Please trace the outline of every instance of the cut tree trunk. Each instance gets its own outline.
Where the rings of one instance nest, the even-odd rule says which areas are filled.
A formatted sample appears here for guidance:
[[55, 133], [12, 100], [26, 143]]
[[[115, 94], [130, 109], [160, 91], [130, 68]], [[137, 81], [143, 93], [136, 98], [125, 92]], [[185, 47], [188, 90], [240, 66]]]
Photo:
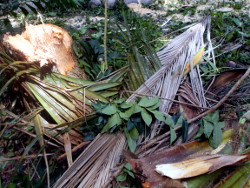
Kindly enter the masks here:
[[75, 57], [72, 48], [72, 39], [67, 31], [55, 25], [51, 24], [47, 24], [33, 25], [27, 24], [24, 32], [21, 33], [14, 36], [7, 34], [5, 34], [3, 38], [2, 43], [7, 52], [16, 60], [24, 61], [28, 61], [36, 63], [40, 63], [40, 67], [50, 64], [56, 66], [53, 66], [60, 74], [72, 76], [77, 78], [86, 79], [86, 76], [83, 70], [79, 68]]

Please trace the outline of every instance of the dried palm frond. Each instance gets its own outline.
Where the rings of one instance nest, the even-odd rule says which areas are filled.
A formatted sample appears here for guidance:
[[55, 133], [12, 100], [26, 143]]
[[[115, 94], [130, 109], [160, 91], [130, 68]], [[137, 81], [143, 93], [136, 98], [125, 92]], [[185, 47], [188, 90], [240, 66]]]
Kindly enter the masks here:
[[[190, 72], [186, 75], [190, 77], [191, 84], [192, 96], [196, 98], [199, 107], [206, 107], [206, 102], [200, 74], [199, 71], [199, 67], [197, 64], [201, 59], [200, 53], [201, 55], [203, 53], [204, 43], [203, 36], [205, 29], [210, 27], [210, 17], [207, 17], [199, 23], [191, 27], [186, 31], [173, 39], [168, 43], [160, 49], [160, 50], [157, 54], [161, 62], [162, 66], [159, 70], [137, 89], [135, 93], [129, 97], [128, 101], [135, 100], [137, 93], [147, 95], [152, 95], [171, 100], [162, 100], [159, 110], [164, 113], [168, 113], [173, 103], [172, 101], [176, 96], [177, 92], [187, 73], [188, 67], [190, 67]], [[154, 137], [161, 130], [162, 123], [156, 122], [152, 125], [151, 135], [150, 135], [149, 139]]]
[[53, 188], [70, 187], [97, 187], [95, 188], [103, 187], [104, 184], [112, 179], [112, 174], [110, 169], [115, 169], [120, 160], [120, 156], [123, 150], [126, 145], [126, 140], [124, 134], [113, 135], [115, 134], [104, 134], [102, 135], [98, 135], [93, 141], [75, 161], [73, 164], [54, 185]]
[[[204, 47], [203, 36], [205, 29], [209, 25], [210, 21], [210, 17], [207, 17], [199, 23], [189, 28], [187, 31], [176, 37], [163, 47], [157, 54], [163, 66], [152, 76], [139, 88], [137, 89], [136, 93], [140, 93], [148, 95], [154, 95], [169, 99], [174, 99], [176, 95], [178, 89], [183, 79], [183, 75], [187, 64], [189, 61], [191, 65], [191, 71], [189, 74], [192, 86], [192, 89], [200, 102], [200, 106], [206, 106], [201, 80], [199, 75], [199, 71], [198, 66], [193, 67], [193, 58], [198, 51]], [[163, 100], [160, 109], [163, 112], [168, 112], [171, 107], [172, 103], [171, 101]], [[128, 99], [133, 101], [137, 95], [135, 94]]]

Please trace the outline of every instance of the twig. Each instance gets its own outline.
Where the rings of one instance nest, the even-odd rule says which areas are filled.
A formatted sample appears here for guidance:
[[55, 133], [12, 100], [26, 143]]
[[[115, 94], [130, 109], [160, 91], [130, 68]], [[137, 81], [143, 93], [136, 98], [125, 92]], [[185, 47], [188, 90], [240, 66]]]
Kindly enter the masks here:
[[[14, 126], [13, 128], [30, 136], [34, 138], [38, 137], [37, 136], [37, 135], [31, 133], [21, 128]], [[44, 140], [45, 143], [58, 148], [61, 147], [47, 140]], [[18, 123], [17, 125], [19, 125]]]
[[5, 125], [1, 132], [0, 133], [0, 139], [7, 128], [8, 126], [8, 124], [6, 123], [4, 123]]
[[[218, 100], [212, 99], [208, 97], [206, 97], [206, 100], [212, 101], [212, 102], [216, 103], [220, 102]], [[236, 106], [226, 103], [224, 103], [224, 105], [232, 107], [236, 107]]]
[[[84, 142], [83, 142], [76, 146], [72, 149], [72, 154], [73, 154], [79, 151], [80, 149], [80, 151], [85, 149], [85, 147], [87, 147], [91, 141], [86, 141]], [[57, 162], [58, 160], [59, 162], [65, 159], [63, 158], [66, 158], [66, 153], [65, 153], [61, 155], [57, 158]]]
[[220, 107], [229, 97], [238, 87], [249, 75], [250, 73], [250, 66], [247, 71], [245, 73], [235, 84], [225, 96], [214, 106], [208, 110], [201, 114], [197, 116], [192, 119], [188, 120], [188, 123], [192, 123], [203, 117], [208, 114], [214, 111]]
[[[157, 142], [163, 139], [168, 137], [170, 135], [170, 131], [167, 132], [155, 138], [150, 140], [149, 142], [148, 140], [148, 143], [144, 145], [143, 144], [143, 143], [139, 145], [143, 145], [141, 149], [140, 149], [135, 153], [138, 154], [140, 153], [147, 148], [151, 147], [152, 146]], [[177, 131], [182, 128], [180, 127], [182, 126], [179, 126], [177, 127], [173, 130]]]
[[[24, 158], [25, 159], [29, 159], [39, 157], [43, 157], [43, 154], [37, 154], [39, 155], [35, 154], [31, 154], [33, 155], [28, 155], [24, 157], [22, 156], [18, 156], [10, 158], [4, 158], [0, 159], [0, 162], [10, 161], [14, 160], [18, 160]], [[47, 156], [51, 156], [54, 154], [49, 153], [51, 154], [46, 154]]]
[[[29, 122], [28, 122], [22, 118], [19, 117], [13, 113], [7, 110], [0, 107], [0, 110], [5, 110], [6, 113], [12, 117], [16, 119], [20, 118], [19, 119], [18, 121], [13, 123], [7, 124], [8, 125], [7, 129], [13, 128], [26, 134], [27, 134], [32, 137], [34, 138], [38, 135], [35, 135], [21, 128], [17, 127], [18, 126], [23, 126], [28, 125], [34, 127], [34, 124], [33, 124]], [[60, 146], [57, 145], [47, 140], [45, 140], [45, 143], [49, 144], [55, 147], [59, 148]], [[1, 134], [0, 132], [0, 138], [1, 136], [2, 132]], [[18, 123], [21, 122], [23, 123]]]
[[49, 169], [49, 165], [47, 157], [45, 147], [43, 150], [43, 154], [45, 162], [46, 168], [46, 172], [47, 176], [46, 174], [47, 180], [47, 184], [48, 188], [50, 188], [50, 180]]

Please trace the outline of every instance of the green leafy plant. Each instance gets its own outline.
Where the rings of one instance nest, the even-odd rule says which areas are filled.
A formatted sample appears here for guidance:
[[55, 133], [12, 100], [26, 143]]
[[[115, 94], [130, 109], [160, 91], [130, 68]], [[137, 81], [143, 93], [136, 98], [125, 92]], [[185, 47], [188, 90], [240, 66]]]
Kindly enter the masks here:
[[169, 126], [170, 132], [170, 137], [171, 135], [170, 142], [171, 144], [175, 141], [177, 137], [174, 129], [179, 125], [181, 125], [184, 119], [180, 115], [176, 120], [170, 116], [165, 117], [161, 112], [157, 110], [160, 105], [160, 99], [156, 97], [150, 98], [143, 97], [137, 102], [133, 101], [129, 102], [125, 102], [125, 99], [114, 100], [112, 103], [106, 104], [101, 103], [93, 104], [94, 108], [96, 109], [98, 114], [100, 115], [98, 119], [99, 120], [98, 125], [103, 124], [102, 133], [109, 131], [114, 132], [120, 130], [124, 132], [126, 136], [129, 148], [133, 153], [136, 148], [136, 141], [139, 136], [139, 134], [150, 129], [150, 125], [152, 124], [153, 120], [157, 120], [165, 123]]
[[126, 104], [125, 99], [115, 100], [113, 102], [102, 107], [99, 105], [94, 105], [94, 106], [98, 113], [105, 115], [109, 119], [105, 123], [103, 128], [102, 133], [109, 131], [114, 132], [117, 128], [125, 132], [130, 151], [134, 152], [136, 148], [136, 141], [139, 136], [139, 132], [144, 131], [146, 126], [149, 127], [152, 122], [154, 117], [160, 121], [165, 121], [165, 118], [162, 113], [157, 110], [160, 104], [159, 98], [152, 98], [150, 99], [145, 97], [140, 99], [138, 103], [133, 101]]
[[202, 74], [202, 78], [204, 82], [206, 82], [210, 80], [211, 80], [212, 77], [216, 75], [219, 71], [217, 67], [206, 57], [204, 57], [204, 59], [206, 63], [202, 64], [200, 67], [200, 71]]
[[220, 41], [223, 37], [224, 39], [224, 47], [226, 46], [230, 46], [237, 43], [243, 44], [242, 47], [229, 51], [228, 52], [224, 49], [216, 51], [215, 55], [218, 56], [217, 61], [221, 67], [221, 64], [230, 61], [234, 61], [237, 63], [248, 63], [249, 61], [249, 51], [247, 47], [249, 43], [249, 37], [250, 39], [249, 30], [250, 26], [249, 21], [249, 16], [244, 13], [241, 13], [238, 15], [231, 13], [215, 12], [213, 13], [212, 14], [212, 27], [211, 33], [212, 37], [216, 37]]
[[244, 1], [240, 1], [242, 2], [230, 2], [231, 7], [234, 9], [240, 10], [241, 9], [244, 7], [246, 2]]
[[43, 11], [46, 9], [52, 10], [56, 8], [59, 8], [64, 10], [69, 8], [68, 7], [74, 8], [78, 8], [76, 7], [81, 5], [80, 4], [78, 1], [79, 0], [66, 0], [68, 1], [63, 0], [51, 1], [42, 0], [38, 1], [34, 0], [26, 1], [11, 0], [4, 3], [0, 3], [0, 7], [2, 11], [0, 13], [2, 15], [8, 15], [10, 14], [16, 17], [17, 11], [21, 11], [23, 14], [27, 16], [30, 12], [36, 13], [39, 11]]
[[196, 137], [199, 137], [204, 136], [208, 139], [210, 144], [213, 148], [217, 148], [219, 145], [222, 139], [222, 129], [225, 125], [225, 122], [219, 122], [219, 112], [217, 111], [213, 112], [215, 113], [211, 113], [206, 116], [202, 119], [202, 124], [201, 122], [200, 128], [198, 132]]
[[122, 171], [119, 176], [116, 177], [116, 181], [118, 182], [120, 188], [127, 188], [129, 184], [129, 187], [135, 188], [139, 186], [140, 186], [139, 182], [136, 182], [137, 178], [136, 180], [135, 175], [132, 170], [132, 165], [130, 163], [126, 163], [124, 166]]
[[182, 134], [184, 139], [182, 140], [186, 140], [186, 135], [187, 133], [185, 125], [186, 125], [186, 121], [182, 115], [176, 114], [178, 115], [171, 117], [169, 114], [166, 118], [164, 122], [168, 125], [169, 125], [170, 131], [170, 144], [171, 144], [176, 140], [177, 136], [175, 130], [178, 126], [182, 126], [183, 128], [183, 134]]

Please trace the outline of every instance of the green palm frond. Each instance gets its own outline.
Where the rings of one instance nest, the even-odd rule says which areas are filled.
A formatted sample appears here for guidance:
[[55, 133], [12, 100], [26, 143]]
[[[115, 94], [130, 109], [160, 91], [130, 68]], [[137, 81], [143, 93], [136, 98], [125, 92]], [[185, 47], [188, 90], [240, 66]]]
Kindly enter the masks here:
[[93, 82], [79, 79], [62, 75], [58, 73], [48, 73], [43, 75], [40, 69], [36, 63], [33, 63], [21, 61], [14, 61], [2, 50], [0, 50], [0, 75], [6, 78], [7, 81], [1, 89], [0, 94], [6, 91], [10, 85], [14, 84], [19, 87], [20, 93], [28, 109], [32, 109], [33, 107], [42, 106], [58, 125], [63, 124], [65, 125], [89, 114], [93, 112], [92, 104], [97, 101], [108, 102], [107, 97], [113, 96], [117, 94], [120, 83], [119, 81], [122, 76], [116, 74], [124, 74], [124, 72], [119, 72], [108, 79], [98, 82]]
[[[127, 69], [127, 73], [124, 79], [124, 87], [128, 90], [134, 91], [138, 88], [151, 76], [161, 67], [161, 64], [155, 50], [151, 47], [150, 42], [146, 40], [145, 34], [142, 27], [138, 23], [136, 28], [131, 28], [131, 25], [127, 22], [129, 22], [127, 17], [123, 11], [124, 28], [118, 24], [117, 26], [123, 39], [123, 41], [116, 39], [116, 41], [124, 46], [124, 48], [127, 48], [127, 60], [128, 64]], [[141, 46], [138, 46], [138, 39], [140, 42]], [[137, 32], [137, 35], [133, 34]], [[139, 49], [143, 49], [143, 55], [142, 50]]]

